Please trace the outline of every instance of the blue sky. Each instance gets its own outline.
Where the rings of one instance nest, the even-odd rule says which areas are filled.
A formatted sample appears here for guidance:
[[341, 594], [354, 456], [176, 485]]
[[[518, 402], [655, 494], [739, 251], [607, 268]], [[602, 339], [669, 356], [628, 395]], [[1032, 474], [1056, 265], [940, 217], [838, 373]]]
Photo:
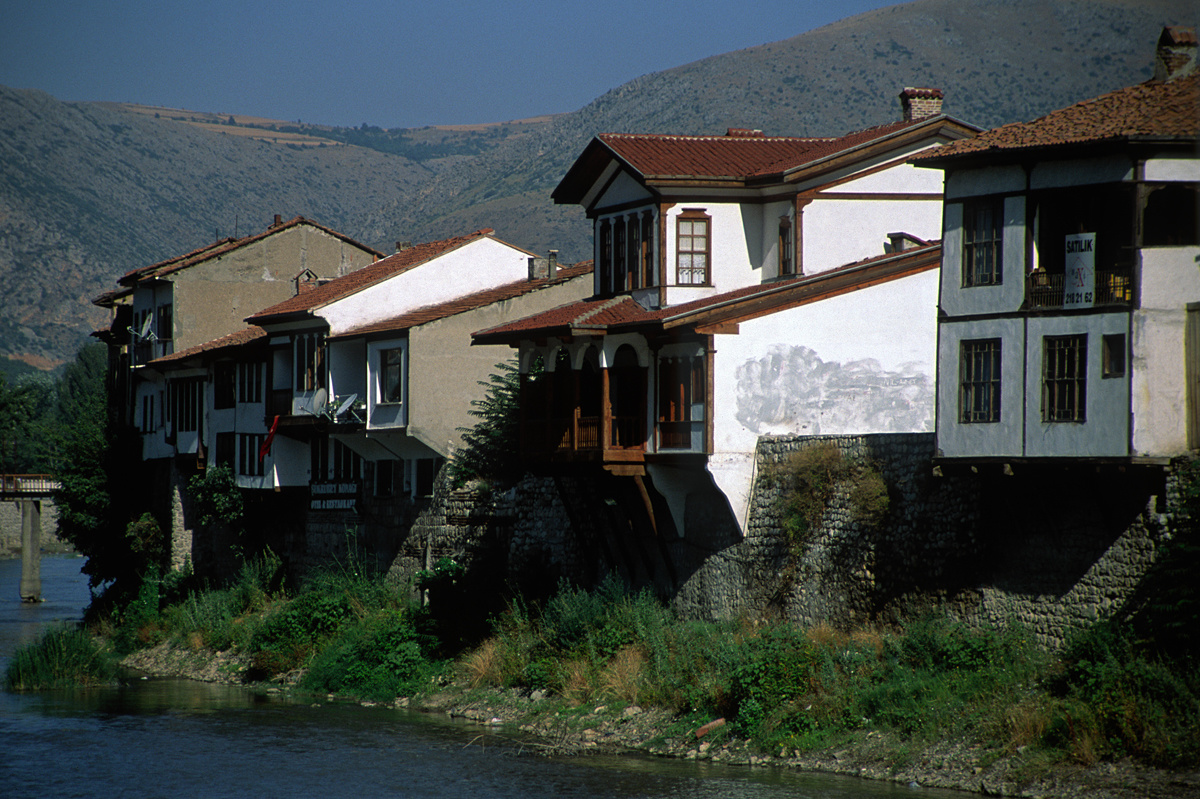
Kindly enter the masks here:
[[861, 12], [893, 4], [896, 0], [742, 0], [580, 2], [569, 0], [383, 2], [379, 0], [261, 2], [257, 0], [0, 0], [0, 85], [41, 89], [64, 101], [119, 101], [337, 125], [394, 127], [491, 122], [576, 110], [606, 91], [636, 77], [715, 55], [790, 37]]

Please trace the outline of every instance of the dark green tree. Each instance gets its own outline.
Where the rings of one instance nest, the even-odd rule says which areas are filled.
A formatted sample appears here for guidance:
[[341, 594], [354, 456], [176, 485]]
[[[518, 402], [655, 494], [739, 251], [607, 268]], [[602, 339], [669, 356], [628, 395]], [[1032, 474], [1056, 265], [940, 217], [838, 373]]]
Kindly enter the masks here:
[[75, 361], [67, 366], [58, 384], [57, 401], [48, 436], [52, 446], [51, 466], [61, 485], [55, 499], [59, 516], [58, 533], [89, 559], [83, 568], [93, 587], [111, 581], [118, 592], [135, 590], [147, 568], [161, 556], [161, 548], [147, 538], [147, 521], [140, 519], [146, 508], [137, 508], [137, 487], [129, 472], [129, 464], [136, 462], [136, 437], [109, 423], [106, 381], [107, 362], [105, 346], [91, 343], [80, 350]]
[[[474, 478], [503, 483], [515, 481], [521, 474], [519, 446], [519, 419], [520, 375], [515, 360], [497, 364], [488, 381], [477, 381], [486, 390], [482, 399], [472, 401], [471, 415], [480, 420], [472, 428], [459, 428], [463, 435], [463, 447], [455, 452], [449, 464], [451, 483], [457, 487]], [[528, 379], [537, 379], [541, 369], [531, 369]]]

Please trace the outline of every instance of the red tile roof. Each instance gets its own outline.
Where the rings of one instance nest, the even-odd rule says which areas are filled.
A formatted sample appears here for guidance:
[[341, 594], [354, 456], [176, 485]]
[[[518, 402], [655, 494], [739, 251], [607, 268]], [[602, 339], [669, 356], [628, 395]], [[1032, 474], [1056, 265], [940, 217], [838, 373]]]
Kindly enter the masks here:
[[645, 309], [628, 295], [579, 301], [473, 334], [475, 343], [514, 343], [525, 339], [646, 327], [663, 329], [682, 325], [751, 318], [783, 308], [920, 271], [936, 268], [940, 264], [941, 243], [932, 243], [898, 253], [882, 255], [809, 276], [799, 276], [746, 287], [690, 302], [658, 309]]
[[567, 173], [552, 195], [557, 203], [578, 203], [610, 160], [616, 157], [644, 181], [691, 180], [743, 183], [758, 183], [782, 180], [795, 171], [814, 166], [830, 157], [851, 152], [861, 147], [908, 133], [914, 134], [939, 132], [954, 138], [973, 134], [978, 129], [939, 115], [878, 126], [836, 137], [767, 137], [756, 131], [730, 131], [726, 136], [691, 136], [648, 134], [601, 134], [596, 137]]
[[184, 255], [132, 270], [121, 277], [118, 282], [123, 285], [131, 286], [144, 279], [164, 276], [195, 265], [264, 239], [283, 231], [302, 225], [311, 226], [376, 256], [382, 258], [383, 254], [332, 229], [298, 215], [290, 220], [269, 226], [264, 232], [240, 238], [226, 238], [200, 248]]
[[152, 366], [167, 365], [188, 359], [204, 353], [212, 353], [219, 350], [242, 346], [266, 337], [266, 331], [258, 327], [247, 327], [208, 342], [157, 358], [148, 363]]
[[470, 234], [412, 246], [360, 269], [299, 294], [247, 317], [248, 321], [264, 323], [306, 313], [414, 268], [448, 252], [483, 238], [493, 238], [494, 229], [486, 228]]
[[512, 299], [548, 287], [558, 285], [579, 277], [590, 274], [593, 270], [593, 261], [588, 261], [568, 267], [560, 267], [555, 279], [523, 280], [462, 296], [453, 300], [413, 310], [386, 320], [352, 329], [335, 336], [329, 336], [330, 340], [400, 331], [477, 309], [494, 303]]
[[1143, 140], [1178, 140], [1194, 143], [1200, 133], [1200, 73], [1167, 81], [1150, 81], [1122, 89], [1055, 111], [1029, 122], [1009, 124], [983, 133], [974, 138], [950, 143], [930, 153], [913, 157], [912, 162], [922, 166], [936, 166], [949, 159], [982, 154], [1016, 153], [1033, 149], [1106, 142], [1122, 143]]

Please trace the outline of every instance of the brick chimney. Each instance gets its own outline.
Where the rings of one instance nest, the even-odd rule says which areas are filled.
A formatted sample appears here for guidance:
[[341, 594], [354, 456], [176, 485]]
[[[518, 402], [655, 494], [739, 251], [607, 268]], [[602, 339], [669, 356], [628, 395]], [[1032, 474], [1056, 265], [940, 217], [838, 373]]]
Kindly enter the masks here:
[[1192, 74], [1197, 68], [1197, 37], [1195, 28], [1180, 26], [1168, 26], [1163, 29], [1157, 44], [1155, 63], [1154, 79], [1160, 81], [1169, 81]]
[[906, 87], [899, 95], [902, 108], [902, 121], [912, 121], [932, 116], [940, 115], [942, 111], [943, 92], [938, 88]]
[[268, 229], [278, 227], [282, 224], [281, 215], [276, 213], [274, 216], [273, 222]]

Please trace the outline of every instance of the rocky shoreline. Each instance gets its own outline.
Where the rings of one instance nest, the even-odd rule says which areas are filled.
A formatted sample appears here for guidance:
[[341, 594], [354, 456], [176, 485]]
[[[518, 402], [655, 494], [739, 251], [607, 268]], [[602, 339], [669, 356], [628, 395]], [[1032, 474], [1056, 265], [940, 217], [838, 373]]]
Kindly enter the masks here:
[[[395, 701], [395, 707], [447, 715], [494, 727], [504, 727], [529, 737], [529, 748], [560, 755], [635, 752], [751, 767], [780, 767], [895, 782], [916, 787], [954, 789], [983, 795], [1050, 799], [1200, 799], [1200, 772], [1167, 772], [1126, 762], [1035, 769], [1020, 752], [997, 759], [984, 757], [984, 752], [961, 742], [941, 742], [916, 752], [876, 731], [841, 747], [816, 753], [780, 752], [767, 754], [751, 750], [744, 741], [719, 734], [720, 723], [699, 725], [688, 723], [665, 710], [598, 703], [576, 708], [536, 692], [531, 695], [513, 690], [470, 690], [463, 686], [447, 685], [438, 693]], [[122, 665], [151, 676], [175, 677], [286, 691], [300, 675], [287, 675], [277, 682], [254, 686], [244, 680], [246, 661], [234, 653], [180, 648], [164, 644], [129, 655]]]

